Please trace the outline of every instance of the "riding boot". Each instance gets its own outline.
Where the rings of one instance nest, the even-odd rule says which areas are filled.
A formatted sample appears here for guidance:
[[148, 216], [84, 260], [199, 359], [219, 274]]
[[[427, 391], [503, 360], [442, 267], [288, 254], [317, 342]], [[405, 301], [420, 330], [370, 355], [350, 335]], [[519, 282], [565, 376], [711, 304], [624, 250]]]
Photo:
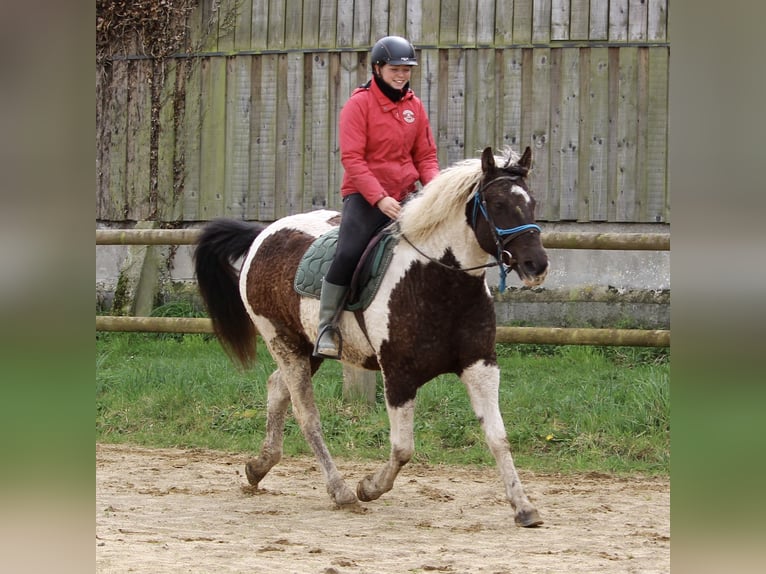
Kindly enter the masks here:
[[313, 355], [317, 357], [339, 359], [341, 354], [342, 342], [340, 333], [336, 326], [336, 319], [339, 314], [340, 307], [343, 303], [349, 287], [337, 285], [329, 282], [325, 279], [322, 284], [320, 299], [320, 307], [318, 333]]

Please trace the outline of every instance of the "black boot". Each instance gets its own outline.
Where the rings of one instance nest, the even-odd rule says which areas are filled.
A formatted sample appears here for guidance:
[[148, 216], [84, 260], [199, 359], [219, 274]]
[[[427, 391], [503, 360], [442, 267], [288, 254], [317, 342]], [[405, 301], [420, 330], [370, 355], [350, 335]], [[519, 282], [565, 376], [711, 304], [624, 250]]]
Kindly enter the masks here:
[[342, 346], [341, 334], [334, 323], [340, 307], [343, 303], [349, 287], [337, 285], [323, 280], [320, 298], [320, 306], [318, 332], [313, 354], [317, 357], [339, 359], [341, 354]]

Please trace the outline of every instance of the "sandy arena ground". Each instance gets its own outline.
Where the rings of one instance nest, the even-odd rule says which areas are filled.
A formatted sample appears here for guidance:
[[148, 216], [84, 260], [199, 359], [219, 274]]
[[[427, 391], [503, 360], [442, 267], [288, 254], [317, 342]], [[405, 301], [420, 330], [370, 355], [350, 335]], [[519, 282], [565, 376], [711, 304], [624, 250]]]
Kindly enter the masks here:
[[[533, 530], [516, 527], [495, 468], [479, 469], [411, 464], [404, 467], [393, 490], [374, 502], [362, 503], [357, 511], [336, 510], [328, 497], [318, 465], [311, 458], [286, 458], [263, 479], [260, 490], [253, 492], [244, 475], [245, 456], [204, 450], [149, 449], [130, 446], [98, 444], [97, 449], [96, 528], [96, 572], [195, 573], [245, 572], [252, 574], [388, 574], [437, 572], [478, 574], [553, 573], [667, 573], [670, 569], [670, 484], [665, 478], [617, 478], [599, 474], [566, 476], [519, 473], [531, 500], [537, 505], [545, 524]], [[378, 463], [336, 460], [350, 486], [377, 468]]]

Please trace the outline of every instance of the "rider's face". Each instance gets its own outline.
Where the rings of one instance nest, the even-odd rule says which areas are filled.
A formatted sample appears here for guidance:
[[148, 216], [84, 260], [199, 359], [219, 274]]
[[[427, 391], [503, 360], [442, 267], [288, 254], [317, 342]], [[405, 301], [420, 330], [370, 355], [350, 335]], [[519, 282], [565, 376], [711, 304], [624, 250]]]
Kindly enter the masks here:
[[408, 65], [390, 65], [386, 65], [378, 66], [378, 72], [381, 78], [385, 83], [398, 90], [401, 90], [410, 80], [412, 67]]

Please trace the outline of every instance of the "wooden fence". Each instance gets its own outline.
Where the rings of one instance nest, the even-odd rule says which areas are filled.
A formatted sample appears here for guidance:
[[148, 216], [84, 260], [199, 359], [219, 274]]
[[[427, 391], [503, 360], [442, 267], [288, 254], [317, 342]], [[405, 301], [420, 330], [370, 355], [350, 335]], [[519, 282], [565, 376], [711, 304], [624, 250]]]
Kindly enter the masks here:
[[337, 130], [338, 113], [353, 88], [369, 78], [368, 50], [377, 38], [390, 33], [408, 36], [418, 49], [419, 65], [414, 71], [411, 84], [428, 109], [443, 167], [466, 157], [474, 157], [485, 146], [533, 149], [532, 187], [538, 199], [540, 221], [669, 223], [670, 219], [667, 156], [669, 42], [667, 35], [667, 0], [302, 0], [202, 0], [188, 20], [189, 37], [184, 50], [160, 61], [144, 55], [137, 40], [131, 53], [117, 53], [97, 67], [97, 143], [96, 220], [194, 222], [224, 216], [267, 222], [292, 213], [339, 206], [340, 165]]

